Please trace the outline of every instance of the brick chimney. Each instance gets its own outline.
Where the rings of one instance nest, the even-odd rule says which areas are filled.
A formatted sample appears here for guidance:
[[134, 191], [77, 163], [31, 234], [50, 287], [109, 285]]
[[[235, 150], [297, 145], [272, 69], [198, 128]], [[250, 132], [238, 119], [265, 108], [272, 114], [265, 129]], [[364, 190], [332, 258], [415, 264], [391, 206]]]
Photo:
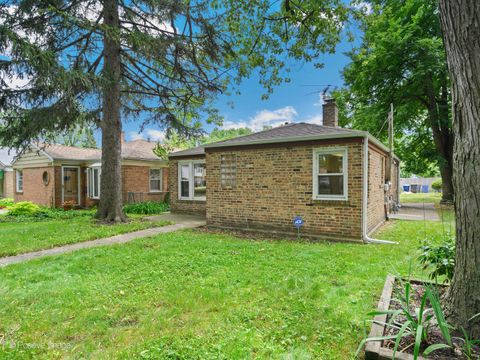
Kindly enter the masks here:
[[323, 125], [325, 126], [338, 127], [338, 108], [334, 98], [329, 98], [328, 99], [324, 99], [323, 108]]
[[121, 133], [121, 143], [122, 145], [127, 142], [126, 139], [125, 133], [123, 130]]

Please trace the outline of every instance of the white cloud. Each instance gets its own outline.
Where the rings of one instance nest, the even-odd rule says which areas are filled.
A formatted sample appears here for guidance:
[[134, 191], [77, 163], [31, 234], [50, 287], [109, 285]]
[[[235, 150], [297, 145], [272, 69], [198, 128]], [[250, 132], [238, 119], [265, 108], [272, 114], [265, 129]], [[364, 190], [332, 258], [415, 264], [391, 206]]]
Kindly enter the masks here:
[[131, 141], [137, 140], [144, 139], [144, 136], [141, 134], [135, 131], [129, 131], [127, 134], [128, 140]]
[[313, 115], [301, 121], [302, 122], [308, 123], [310, 124], [323, 125], [323, 116], [321, 115]]
[[287, 106], [274, 110], [268, 110], [266, 109], [259, 111], [252, 117], [247, 121], [241, 121], [237, 122], [229, 121], [225, 121], [223, 127], [224, 129], [239, 128], [246, 127], [250, 128], [254, 131], [258, 131], [262, 130], [266, 126], [270, 126], [274, 127], [286, 123], [294, 122], [298, 114], [293, 106]]
[[242, 120], [236, 122], [229, 120], [224, 121], [223, 126], [224, 129], [244, 128], [247, 127], [256, 132], [263, 130], [264, 126], [270, 126], [275, 127], [286, 123], [301, 122], [306, 122], [306, 123], [322, 125], [322, 115], [313, 115], [304, 119], [297, 120], [298, 114], [296, 110], [292, 105], [274, 110], [267, 110], [265, 109], [257, 112], [255, 116], [251, 117], [246, 121]]
[[352, 8], [360, 11], [367, 15], [371, 14], [373, 11], [371, 3], [370, 3], [363, 1], [354, 1], [352, 4]]
[[153, 141], [161, 141], [165, 140], [166, 135], [164, 131], [162, 131], [155, 129], [147, 129], [140, 133], [139, 133], [135, 131], [129, 131], [127, 134], [128, 140], [131, 141], [145, 139], [143, 140], [149, 139]]
[[157, 130], [153, 129], [147, 129], [145, 132], [148, 138], [154, 141], [162, 141], [164, 140], [166, 136], [164, 131]]

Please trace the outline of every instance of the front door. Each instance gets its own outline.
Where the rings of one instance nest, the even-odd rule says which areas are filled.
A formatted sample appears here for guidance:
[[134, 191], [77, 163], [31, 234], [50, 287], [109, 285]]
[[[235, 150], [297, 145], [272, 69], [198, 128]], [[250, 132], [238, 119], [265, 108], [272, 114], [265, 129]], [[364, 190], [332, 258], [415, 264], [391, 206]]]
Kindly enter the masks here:
[[63, 202], [71, 202], [74, 204], [79, 205], [79, 168], [75, 167], [63, 167]]

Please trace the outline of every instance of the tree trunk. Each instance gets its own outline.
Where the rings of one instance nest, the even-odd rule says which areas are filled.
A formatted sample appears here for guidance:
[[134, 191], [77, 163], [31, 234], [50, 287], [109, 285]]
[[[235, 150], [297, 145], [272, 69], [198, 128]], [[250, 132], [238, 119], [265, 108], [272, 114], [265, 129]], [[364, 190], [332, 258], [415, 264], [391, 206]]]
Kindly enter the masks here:
[[119, 21], [118, 0], [104, 0], [103, 14], [104, 18], [104, 25], [109, 27], [104, 32], [104, 59], [103, 118], [101, 123], [102, 135], [102, 156], [101, 189], [101, 197], [96, 217], [101, 220], [107, 222], [120, 222], [126, 220], [122, 207], [122, 182], [121, 159], [122, 126], [120, 112], [120, 83], [121, 75], [120, 42], [117, 31], [120, 25]]
[[[454, 199], [453, 174], [453, 151], [454, 139], [450, 123], [450, 115], [448, 109], [448, 96], [445, 90], [442, 88], [440, 99], [438, 99], [438, 95], [434, 85], [433, 77], [429, 75], [429, 81], [426, 80], [425, 89], [427, 100], [427, 106], [429, 126], [432, 130], [433, 138], [436, 149], [441, 158], [439, 162], [439, 166], [442, 180], [442, 203], [452, 204]], [[446, 73], [442, 80], [447, 83]]]
[[452, 81], [453, 127], [455, 140], [454, 151], [454, 175], [456, 226], [456, 259], [454, 276], [446, 298], [446, 309], [449, 321], [457, 327], [462, 326], [469, 330], [476, 339], [480, 338], [480, 316], [469, 322], [469, 318], [480, 312], [480, 120], [480, 0], [440, 0], [440, 16], [447, 56], [447, 63]]

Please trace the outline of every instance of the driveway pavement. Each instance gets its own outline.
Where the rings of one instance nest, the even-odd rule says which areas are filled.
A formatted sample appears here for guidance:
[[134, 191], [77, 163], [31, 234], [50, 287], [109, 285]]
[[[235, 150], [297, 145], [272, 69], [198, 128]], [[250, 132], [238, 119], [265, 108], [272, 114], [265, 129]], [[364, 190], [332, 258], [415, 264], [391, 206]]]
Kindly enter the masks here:
[[82, 249], [109, 245], [126, 243], [139, 238], [150, 237], [159, 234], [171, 232], [183, 229], [194, 228], [206, 225], [205, 218], [196, 216], [180, 215], [167, 213], [162, 215], [147, 217], [152, 220], [166, 220], [171, 221], [175, 224], [161, 227], [151, 228], [105, 238], [89, 241], [66, 245], [49, 249], [42, 250], [18, 255], [0, 258], [0, 267], [23, 262], [38, 258], [62, 254]]
[[403, 204], [397, 214], [390, 214], [389, 218], [393, 219], [410, 220], [426, 220], [441, 221], [436, 208], [433, 203], [407, 203]]

